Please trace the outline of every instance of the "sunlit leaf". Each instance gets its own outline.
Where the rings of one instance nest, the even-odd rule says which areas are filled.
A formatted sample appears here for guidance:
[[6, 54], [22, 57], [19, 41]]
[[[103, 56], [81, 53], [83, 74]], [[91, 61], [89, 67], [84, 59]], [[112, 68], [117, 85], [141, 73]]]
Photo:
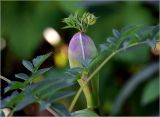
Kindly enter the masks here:
[[73, 28], [77, 29], [82, 32], [86, 32], [87, 29], [89, 25], [91, 25], [95, 24], [95, 23], [97, 19], [97, 17], [93, 16], [95, 15], [88, 12], [84, 12], [83, 15], [81, 15], [77, 12], [73, 13], [75, 14], [68, 15], [70, 16], [68, 18], [64, 18], [63, 22], [67, 24], [68, 25], [63, 28]]

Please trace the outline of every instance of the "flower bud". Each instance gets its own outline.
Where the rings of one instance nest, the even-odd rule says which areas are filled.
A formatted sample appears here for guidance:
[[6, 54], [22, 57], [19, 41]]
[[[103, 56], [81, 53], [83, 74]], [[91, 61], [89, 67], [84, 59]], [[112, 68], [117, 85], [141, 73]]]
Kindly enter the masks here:
[[78, 67], [82, 67], [81, 62], [85, 60], [92, 59], [97, 55], [97, 50], [94, 43], [91, 38], [84, 33], [83, 32], [79, 32], [75, 34], [72, 38], [69, 45], [68, 56], [69, 58], [70, 68]]
[[85, 13], [83, 16], [83, 20], [86, 24], [91, 25], [95, 24], [96, 20], [96, 16], [95, 18], [94, 14], [89, 13]]

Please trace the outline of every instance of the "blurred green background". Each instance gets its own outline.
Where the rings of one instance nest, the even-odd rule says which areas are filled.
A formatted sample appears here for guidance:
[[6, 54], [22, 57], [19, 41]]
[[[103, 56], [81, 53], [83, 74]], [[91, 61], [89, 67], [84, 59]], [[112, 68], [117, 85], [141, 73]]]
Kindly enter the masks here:
[[[55, 70], [47, 74], [50, 75], [55, 74], [68, 67], [67, 50], [69, 41], [76, 30], [72, 29], [65, 30], [61, 28], [66, 25], [61, 20], [66, 17], [71, 13], [74, 13], [77, 9], [80, 12], [88, 11], [95, 14], [98, 18], [97, 22], [94, 26], [90, 27], [87, 33], [94, 41], [98, 49], [99, 44], [104, 42], [107, 37], [112, 35], [112, 28], [120, 29], [127, 25], [140, 24], [144, 24], [147, 26], [159, 24], [159, 1], [96, 1], [22, 1], [1, 1], [1, 74], [4, 76], [14, 80], [14, 73], [26, 72], [21, 63], [22, 59], [26, 59], [30, 60], [38, 55], [44, 54], [53, 50], [53, 56], [49, 60], [45, 62], [44, 66], [54, 66]], [[155, 61], [157, 66], [158, 62], [158, 57], [149, 47], [143, 46], [139, 46], [119, 54], [107, 64], [105, 66], [100, 73], [100, 95], [101, 103], [100, 108], [102, 115], [107, 115], [117, 108], [121, 109], [116, 113], [119, 115], [158, 115], [159, 105], [158, 107], [159, 102], [158, 98], [159, 94], [158, 74], [158, 70], [152, 66]], [[137, 77], [131, 77], [134, 75], [149, 66], [152, 72], [148, 74], [149, 78], [145, 78], [132, 86], [136, 89], [132, 91], [130, 90], [126, 93], [130, 93], [124, 98], [124, 102], [121, 107], [116, 107], [115, 100], [118, 98], [122, 88], [129, 82], [135, 82], [130, 80]], [[60, 44], [57, 45], [49, 43], [45, 40], [44, 31], [49, 27], [55, 29], [61, 37]], [[85, 107], [85, 103], [82, 96], [76, 105], [76, 110], [81, 109]], [[61, 103], [65, 103], [67, 107], [71, 99], [65, 100]]]

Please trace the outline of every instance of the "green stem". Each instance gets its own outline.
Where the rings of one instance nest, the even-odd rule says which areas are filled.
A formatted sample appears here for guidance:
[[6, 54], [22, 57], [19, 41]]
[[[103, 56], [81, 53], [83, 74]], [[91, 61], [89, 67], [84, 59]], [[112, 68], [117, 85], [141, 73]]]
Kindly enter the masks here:
[[[74, 107], [75, 104], [78, 99], [78, 98], [83, 90], [84, 87], [90, 80], [101, 68], [106, 62], [110, 60], [110, 58], [112, 58], [115, 54], [116, 53], [112, 53], [109, 57], [108, 56], [106, 60], [105, 58], [105, 60], [101, 65], [100, 63], [100, 67], [96, 67], [98, 68], [91, 74], [83, 85], [83, 87], [80, 87], [80, 88], [74, 98], [69, 108], [70, 113]], [[105, 63], [104, 64], [104, 62], [105, 62]]]
[[69, 108], [70, 113], [74, 107], [74, 106], [80, 95], [82, 91], [82, 88], [80, 88], [76, 94]]
[[79, 78], [78, 83], [79, 83], [81, 87], [85, 87], [83, 88], [83, 92], [85, 96], [87, 103], [87, 108], [93, 109], [94, 107], [94, 102], [92, 93], [90, 89], [89, 85], [84, 85], [86, 81], [84, 80], [82, 79], [84, 78], [80, 79]]
[[[96, 75], [103, 66], [116, 54], [124, 50], [123, 48], [118, 50], [117, 50], [114, 52], [103, 61], [95, 70], [87, 79], [86, 82], [85, 82], [83, 87], [80, 87], [80, 88], [74, 98], [72, 102], [70, 107], [69, 108], [70, 113], [74, 107], [75, 104], [78, 99], [78, 98], [80, 95], [85, 85], [92, 79], [94, 75]], [[144, 44], [147, 42], [145, 41], [143, 42], [135, 43], [130, 45], [125, 49], [127, 49], [131, 47], [139, 45]]]

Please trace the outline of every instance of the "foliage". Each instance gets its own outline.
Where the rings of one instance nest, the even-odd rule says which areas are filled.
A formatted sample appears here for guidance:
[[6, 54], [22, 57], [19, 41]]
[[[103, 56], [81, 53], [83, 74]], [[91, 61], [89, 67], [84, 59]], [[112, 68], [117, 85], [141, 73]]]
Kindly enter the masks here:
[[[67, 31], [60, 30], [63, 25], [61, 21], [62, 18], [68, 16], [68, 14], [73, 13], [78, 9], [79, 13], [89, 11], [100, 17], [98, 22], [87, 30], [87, 34], [93, 39], [95, 44], [99, 44], [103, 42], [105, 38], [111, 36], [112, 30], [113, 28], [121, 32], [120, 28], [128, 25], [139, 24], [143, 23], [147, 26], [152, 25], [159, 23], [159, 5], [158, 1], [125, 1], [123, 2], [93, 1], [35, 1], [37, 2], [25, 1], [22, 2], [18, 1], [10, 2], [6, 1], [2, 1], [1, 4], [2, 28], [1, 32], [2, 36], [6, 41], [7, 45], [5, 49], [1, 51], [2, 56], [2, 60], [1, 64], [2, 68], [1, 74], [7, 77], [12, 79], [13, 81], [18, 79], [11, 76], [15, 73], [13, 72], [18, 73], [21, 69], [20, 65], [17, 65], [21, 59], [30, 59], [37, 54], [42, 52], [48, 51], [49, 47], [51, 49], [52, 47], [47, 46], [45, 41], [43, 41], [42, 34], [44, 29], [49, 26], [52, 27], [62, 34], [63, 39], [68, 43], [68, 38], [72, 35], [74, 30]], [[130, 77], [135, 74], [149, 63], [156, 61], [158, 61], [158, 56], [153, 55], [149, 47], [144, 44], [139, 46], [138, 46], [125, 50], [119, 54], [118, 54], [108, 63], [101, 69], [100, 74], [100, 89], [101, 105], [100, 109], [103, 115], [108, 115], [110, 112], [119, 91]], [[144, 115], [149, 113], [153, 111], [159, 111], [157, 107], [159, 103], [154, 103], [155, 101], [150, 102], [147, 104], [138, 108], [140, 99], [143, 98], [143, 88], [147, 83], [152, 82], [152, 78], [154, 78], [157, 76], [151, 76], [151, 79], [146, 81], [140, 85], [136, 87], [135, 93], [132, 93], [128, 101], [126, 100], [124, 105], [121, 110], [118, 114], [133, 115]], [[37, 79], [41, 82], [46, 76], [48, 79], [48, 74], [52, 73], [51, 77], [55, 78], [57, 74], [61, 74], [63, 70], [56, 69], [57, 68], [50, 70], [43, 75], [45, 76]], [[78, 101], [74, 110], [85, 108], [84, 100], [82, 95]], [[106, 58], [102, 55], [105, 54], [107, 58], [110, 54], [110, 51], [105, 50], [100, 54], [102, 58], [97, 59], [97, 65]], [[69, 69], [67, 71], [72, 71], [71, 77], [75, 77], [79, 79], [83, 69], [78, 70], [75, 72]], [[23, 74], [19, 74], [22, 79], [19, 81], [24, 81], [30, 77], [31, 73], [27, 74], [27, 76], [23, 76]], [[89, 69], [90, 63], [86, 65], [87, 61], [81, 61], [84, 63], [86, 70]], [[10, 95], [11, 91], [4, 95], [2, 93], [2, 100], [6, 95]], [[6, 84], [2, 80], [2, 89]], [[55, 51], [58, 51], [57, 47], [54, 47]], [[17, 93], [22, 92], [19, 89]], [[155, 115], [155, 113], [151, 113], [151, 115]], [[77, 90], [77, 87], [72, 89]], [[147, 37], [143, 40], [147, 40]], [[158, 75], [158, 72], [155, 73]]]
[[[19, 78], [24, 80], [24, 82], [17, 81], [13, 81], [5, 88], [5, 92], [11, 91], [14, 90], [12, 94], [2, 100], [2, 108], [8, 107], [14, 109], [12, 110], [17, 111], [22, 109], [26, 106], [32, 103], [36, 102], [40, 103], [40, 111], [42, 111], [47, 108], [51, 106], [54, 107], [54, 105], [52, 105], [52, 103], [60, 99], [65, 98], [69, 96], [71, 96], [75, 93], [72, 91], [63, 90], [75, 84], [75, 80], [73, 77], [69, 77], [69, 76], [65, 74], [57, 76], [56, 78], [47, 78], [47, 77], [42, 80], [40, 76], [42, 75], [51, 69], [52, 68], [47, 68], [39, 69], [39, 68], [44, 61], [52, 54], [50, 53], [47, 54], [43, 55], [37, 57], [32, 60], [32, 62], [25, 60], [22, 62], [25, 68], [26, 67], [30, 72], [31, 70], [32, 74], [31, 76], [26, 75], [28, 74], [20, 73], [15, 75], [15, 77]], [[35, 80], [39, 81], [36, 83], [34, 83]], [[19, 92], [18, 90], [20, 89], [21, 91]]]
[[145, 41], [146, 37], [148, 38], [147, 43], [153, 48], [154, 48], [156, 41], [155, 39], [157, 39], [156, 37], [158, 34], [158, 30], [159, 26], [149, 27], [145, 27], [142, 25], [136, 25], [132, 26], [129, 26], [125, 27], [119, 32], [118, 30], [114, 29], [113, 30], [113, 36], [115, 37], [109, 37], [106, 39], [106, 43], [100, 45], [101, 51], [107, 50], [110, 51], [114, 51], [118, 49], [125, 49], [130, 45], [134, 43], [139, 42]]
[[[87, 79], [85, 83], [86, 84], [92, 79], [94, 75], [96, 75], [104, 65], [105, 64], [116, 54], [128, 48], [138, 45], [142, 44], [146, 44], [150, 45], [150, 43], [152, 43], [154, 44], [156, 40], [155, 41], [155, 37], [157, 40], [159, 30], [158, 26], [151, 27], [147, 28], [143, 28], [140, 30], [140, 26], [138, 25], [134, 26], [130, 26], [121, 30], [123, 31], [120, 33], [118, 33], [118, 31], [114, 29], [113, 32], [114, 36], [118, 38], [111, 38], [115, 40], [110, 40], [105, 43], [104, 43], [100, 45], [101, 51], [99, 55], [93, 59], [91, 63], [90, 63], [88, 67], [83, 69], [82, 72], [86, 73], [87, 72], [91, 69], [95, 68], [94, 71], [89, 74]], [[76, 102], [78, 96], [79, 98], [80, 94], [80, 93], [84, 87], [81, 87], [79, 90], [72, 103], [71, 106], [70, 110], [71, 110]], [[144, 39], [149, 38], [150, 42], [149, 42]], [[139, 36], [140, 34], [140, 38], [138, 38]], [[103, 48], [102, 46], [103, 44]], [[147, 29], [147, 32], [146, 30]], [[121, 35], [123, 36], [120, 36]]]
[[[148, 27], [149, 28], [143, 27], [141, 26], [143, 25], [135, 25], [137, 26], [132, 26], [126, 27], [119, 31], [117, 29], [113, 29], [113, 37], [111, 37], [107, 38], [106, 42], [100, 45], [100, 49], [101, 49], [97, 57], [96, 56], [93, 60], [89, 60], [83, 61], [82, 60], [83, 68], [78, 68], [68, 69], [67, 72], [68, 74], [64, 73], [51, 78], [47, 78], [39, 79], [42, 77], [38, 77], [50, 70], [52, 68], [46, 68], [40, 69], [41, 64], [51, 55], [51, 53], [44, 55], [39, 56], [35, 58], [31, 61], [23, 60], [22, 64], [23, 64], [25, 68], [29, 70], [31, 72], [31, 76], [28, 75], [24, 73], [20, 73], [15, 75], [15, 77], [19, 78], [24, 80], [24, 82], [15, 81], [10, 84], [9, 85], [9, 86], [5, 88], [5, 92], [12, 91], [13, 91], [12, 95], [3, 99], [2, 102], [2, 108], [7, 107], [12, 108], [12, 112], [17, 111], [22, 109], [29, 104], [36, 102], [40, 103], [40, 111], [50, 107], [59, 113], [66, 115], [70, 114], [69, 113], [63, 106], [58, 106], [57, 104], [53, 103], [59, 99], [67, 97], [72, 95], [75, 93], [72, 91], [66, 91], [65, 89], [74, 85], [76, 80], [78, 80], [83, 75], [89, 72], [87, 80], [84, 82], [84, 86], [80, 88], [75, 97], [70, 107], [70, 110], [72, 110], [81, 92], [84, 87], [101, 69], [112, 57], [118, 53], [127, 49], [128, 48], [133, 47], [137, 45], [143, 44], [147, 44], [154, 48], [155, 45], [157, 40], [156, 40], [158, 36], [159, 28], [158, 26]], [[92, 115], [91, 116], [97, 115], [93, 112], [85, 109], [86, 110], [81, 110], [72, 114], [74, 115], [72, 116]], [[38, 79], [38, 82], [33, 82]]]
[[73, 28], [77, 29], [82, 32], [86, 32], [88, 26], [91, 25], [95, 24], [97, 18], [92, 14], [88, 12], [86, 12], [81, 16], [79, 16], [78, 12], [75, 12], [74, 16], [72, 13], [68, 18], [66, 18], [62, 21], [68, 25], [63, 28]]

